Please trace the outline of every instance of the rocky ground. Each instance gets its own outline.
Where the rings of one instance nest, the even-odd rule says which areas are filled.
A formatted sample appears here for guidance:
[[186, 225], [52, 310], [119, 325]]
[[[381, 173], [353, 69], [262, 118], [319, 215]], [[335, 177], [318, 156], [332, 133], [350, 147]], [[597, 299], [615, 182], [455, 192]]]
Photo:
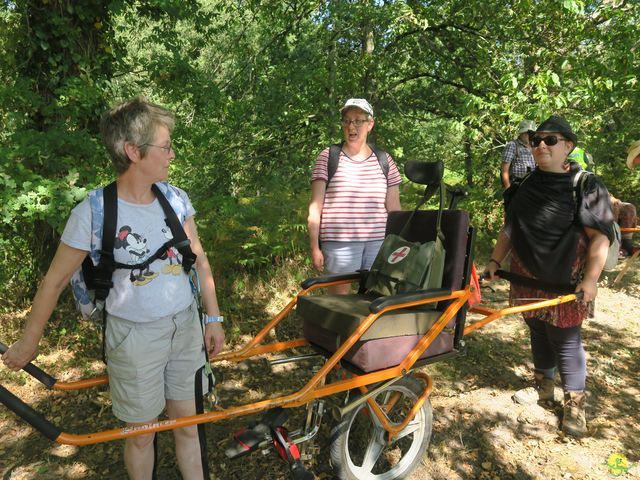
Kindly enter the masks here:
[[[488, 479], [585, 479], [640, 478], [640, 379], [640, 268], [636, 265], [616, 287], [610, 286], [616, 273], [605, 277], [601, 283], [595, 317], [584, 324], [584, 341], [588, 357], [588, 416], [590, 436], [580, 441], [566, 437], [559, 431], [561, 390], [557, 389], [558, 403], [545, 406], [522, 407], [510, 400], [514, 391], [528, 384], [531, 367], [527, 331], [518, 317], [506, 317], [468, 335], [465, 355], [424, 368], [436, 380], [430, 400], [433, 408], [433, 432], [429, 448], [410, 479]], [[0, 407], [0, 474], [5, 480], [50, 479], [126, 479], [122, 464], [121, 442], [111, 442], [77, 448], [52, 443], [21, 422], [4, 407]], [[25, 374], [15, 374], [0, 368], [0, 382], [66, 431], [76, 433], [112, 428], [116, 425], [110, 414], [108, 392], [103, 388], [75, 392], [47, 391]], [[225, 371], [220, 387], [223, 404], [261, 398], [266, 392], [293, 391], [308, 377], [309, 366], [268, 368], [264, 361], [255, 361]], [[231, 433], [246, 423], [246, 419], [207, 425], [212, 479], [289, 479], [285, 464], [270, 451], [234, 461], [227, 460], [223, 453]], [[73, 349], [65, 343], [45, 347], [37, 363], [61, 379], [70, 379], [97, 373], [103, 367], [95, 358], [95, 345], [86, 351]], [[332, 479], [328, 452], [329, 434], [333, 420], [328, 413], [306, 463], [317, 479]], [[158, 479], [179, 479], [173, 455], [171, 434], [160, 434]], [[494, 308], [505, 306], [507, 285], [495, 284], [494, 291], [483, 289], [484, 303]], [[1, 334], [11, 337], [20, 321], [14, 314], [3, 316]], [[626, 472], [610, 470], [606, 460], [625, 457], [629, 467]], [[292, 429], [298, 428], [303, 412], [298, 412], [288, 421]]]

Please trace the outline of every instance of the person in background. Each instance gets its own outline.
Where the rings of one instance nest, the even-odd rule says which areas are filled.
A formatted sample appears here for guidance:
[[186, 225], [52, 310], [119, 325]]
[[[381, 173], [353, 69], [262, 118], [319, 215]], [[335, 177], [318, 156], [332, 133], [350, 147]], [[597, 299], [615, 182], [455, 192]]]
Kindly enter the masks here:
[[[614, 220], [617, 222], [621, 229], [626, 228], [635, 228], [637, 225], [637, 211], [635, 206], [631, 203], [622, 201], [610, 194], [610, 200], [612, 205]], [[633, 233], [624, 232], [621, 234], [620, 251], [620, 258], [624, 258], [633, 255], [635, 248], [633, 244]]]
[[[597, 282], [606, 260], [610, 240], [613, 236], [613, 218], [607, 189], [595, 175], [588, 175], [579, 201], [574, 198], [573, 177], [581, 168], [571, 161], [569, 172], [566, 168], [567, 157], [577, 143], [577, 137], [565, 119], [555, 114], [543, 122], [530, 137], [537, 168], [524, 181], [515, 183], [505, 191], [506, 219], [484, 274], [491, 279], [511, 252], [511, 273], [555, 284], [574, 284], [576, 292], [582, 292], [582, 300], [522, 313], [529, 328], [534, 369], [534, 386], [516, 392], [514, 399], [517, 403], [528, 404], [538, 401], [554, 401], [554, 375], [559, 370], [564, 393], [564, 412], [561, 429], [567, 434], [581, 438], [588, 434], [585, 413], [586, 360], [581, 335], [581, 326], [589, 312], [589, 304], [597, 295]], [[515, 305], [526, 303], [532, 298], [557, 298], [557, 293], [540, 288], [526, 287], [512, 282], [510, 292], [510, 304]]]
[[503, 188], [507, 189], [515, 180], [523, 177], [536, 167], [529, 143], [529, 132], [535, 130], [536, 126], [532, 120], [522, 120], [518, 127], [518, 137], [506, 144], [502, 155], [501, 174], [501, 180]]
[[579, 164], [583, 170], [588, 171], [593, 171], [594, 164], [592, 155], [588, 153], [583, 149], [577, 146], [568, 156], [568, 160], [575, 162]]
[[[339, 155], [338, 168], [330, 180], [328, 167], [330, 148], [326, 148], [317, 156], [311, 179], [311, 200], [309, 205], [308, 228], [312, 261], [316, 271], [330, 274], [346, 273], [370, 268], [384, 240], [388, 212], [400, 210], [399, 186], [401, 182], [401, 176], [392, 157], [387, 154], [388, 170], [386, 176], [374, 151], [366, 141], [375, 124], [373, 108], [366, 99], [350, 98], [340, 110], [344, 140]], [[330, 290], [335, 294], [347, 294], [350, 288], [349, 284], [333, 286]]]
[[[195, 415], [195, 389], [196, 373], [204, 364], [206, 355], [214, 356], [222, 350], [225, 340], [211, 268], [199, 239], [194, 218], [195, 212], [186, 192], [165, 183], [179, 199], [184, 211], [182, 226], [197, 257], [195, 267], [199, 275], [203, 300], [207, 314], [203, 328], [187, 273], [164, 268], [173, 260], [165, 256], [149, 264], [154, 274], [141, 283], [130, 275], [131, 270], [116, 269], [112, 278], [114, 284], [106, 300], [107, 315], [105, 336], [107, 367], [114, 415], [132, 428], [156, 421], [165, 407], [169, 419]], [[165, 214], [152, 189], [152, 185], [166, 182], [171, 161], [176, 157], [170, 141], [175, 119], [173, 113], [140, 97], [122, 103], [103, 115], [101, 123], [102, 138], [117, 172], [117, 232], [126, 231], [144, 243], [147, 257], [165, 244]], [[21, 338], [1, 358], [11, 370], [19, 370], [34, 358], [46, 325], [62, 291], [91, 249], [92, 208], [88, 197], [73, 209], [62, 236], [61, 242], [36, 295]], [[124, 462], [131, 479], [151, 480], [154, 467], [154, 432], [125, 439]], [[202, 479], [201, 450], [196, 426], [173, 429], [180, 472], [185, 479]], [[113, 248], [114, 260], [125, 265], [130, 261], [129, 248], [123, 242], [122, 248]]]

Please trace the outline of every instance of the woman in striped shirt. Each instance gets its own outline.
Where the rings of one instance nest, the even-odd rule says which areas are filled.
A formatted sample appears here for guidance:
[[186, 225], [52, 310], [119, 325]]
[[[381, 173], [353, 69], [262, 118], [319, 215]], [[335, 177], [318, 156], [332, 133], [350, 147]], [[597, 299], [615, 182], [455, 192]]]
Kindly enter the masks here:
[[[400, 174], [394, 160], [387, 154], [388, 172], [384, 172], [376, 154], [367, 142], [367, 138], [374, 125], [373, 110], [368, 100], [354, 98], [348, 100], [341, 110], [344, 139], [340, 153], [338, 167], [330, 180], [328, 167], [330, 148], [324, 149], [317, 157], [311, 180], [312, 197], [309, 207], [308, 225], [313, 266], [319, 271], [329, 274], [352, 272], [361, 269], [369, 269], [384, 239], [388, 212], [401, 209], [399, 195]], [[349, 292], [349, 285], [338, 285], [331, 288], [332, 293], [345, 294]]]

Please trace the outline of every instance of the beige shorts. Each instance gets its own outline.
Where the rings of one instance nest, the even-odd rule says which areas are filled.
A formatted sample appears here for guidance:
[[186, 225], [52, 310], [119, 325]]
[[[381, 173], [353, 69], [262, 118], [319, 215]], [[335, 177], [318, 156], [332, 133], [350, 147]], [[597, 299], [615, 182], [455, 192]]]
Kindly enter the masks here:
[[146, 422], [157, 417], [165, 407], [165, 399], [176, 400], [189, 400], [195, 398], [194, 383], [196, 371], [204, 364], [205, 357], [202, 328], [200, 322], [197, 307], [195, 301], [190, 307], [174, 315], [168, 316], [155, 321], [143, 323], [129, 321], [116, 316], [108, 315], [105, 339], [106, 345], [107, 367], [114, 415], [121, 420], [130, 423]]

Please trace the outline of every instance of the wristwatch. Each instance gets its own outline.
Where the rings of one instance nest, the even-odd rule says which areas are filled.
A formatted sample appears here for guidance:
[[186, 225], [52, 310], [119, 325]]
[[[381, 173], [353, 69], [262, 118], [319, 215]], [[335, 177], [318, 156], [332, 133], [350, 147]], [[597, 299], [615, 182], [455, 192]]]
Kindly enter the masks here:
[[221, 323], [225, 320], [223, 316], [215, 315], [205, 315], [204, 320], [204, 324], [206, 325], [212, 323]]

